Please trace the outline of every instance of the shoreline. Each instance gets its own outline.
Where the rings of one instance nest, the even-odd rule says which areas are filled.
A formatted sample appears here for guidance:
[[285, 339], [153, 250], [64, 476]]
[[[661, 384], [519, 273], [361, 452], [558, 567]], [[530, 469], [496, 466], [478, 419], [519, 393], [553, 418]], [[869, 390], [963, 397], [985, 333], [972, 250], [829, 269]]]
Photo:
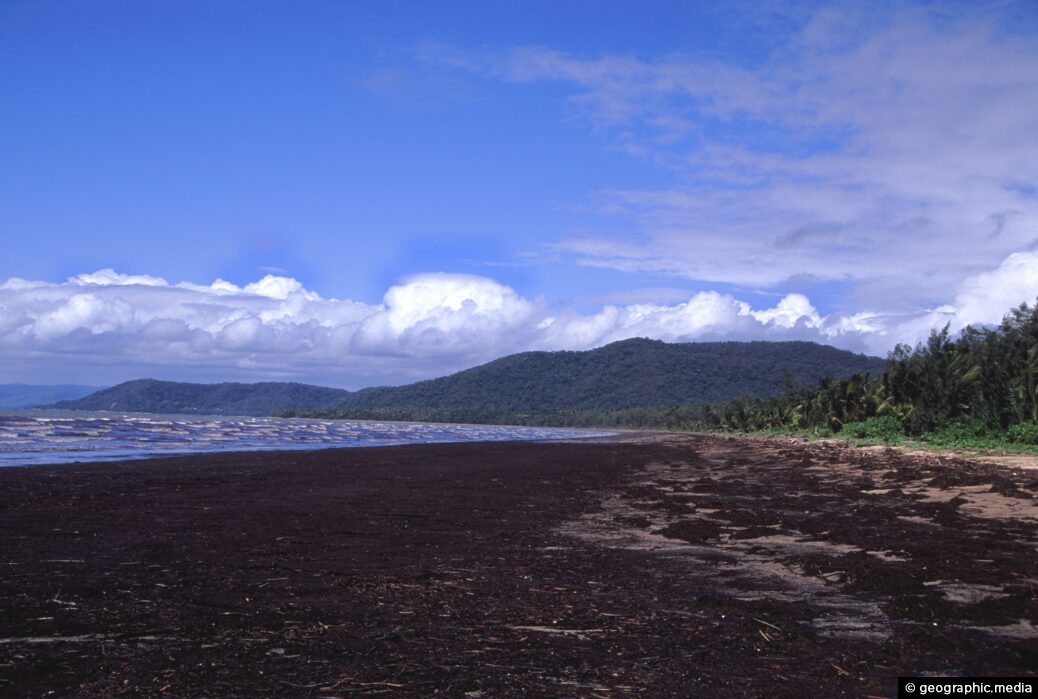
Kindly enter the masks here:
[[[426, 442], [410, 442], [340, 445], [321, 447], [307, 446], [269, 446], [246, 449], [177, 450], [159, 451], [141, 454], [109, 455], [92, 458], [85, 457], [93, 452], [83, 452], [85, 458], [66, 461], [45, 461], [10, 464], [0, 464], [0, 469], [39, 468], [114, 464], [140, 464], [165, 459], [218, 459], [229, 458], [234, 459], [257, 454], [269, 453], [273, 454], [337, 452], [372, 449], [460, 444], [497, 444], [520, 443], [532, 444], [603, 443], [615, 441], [627, 441], [623, 435], [602, 430], [600, 435], [565, 437], [550, 437], [531, 439], [499, 439]], [[637, 434], [654, 434], [641, 431]]]
[[1025, 675], [1038, 663], [1038, 606], [1034, 565], [1038, 531], [1038, 482], [1031, 473], [954, 459], [867, 451], [834, 444], [792, 444], [725, 436], [638, 432], [593, 441], [461, 443], [162, 457], [144, 460], [0, 469], [0, 644], [9, 658], [0, 664], [0, 693], [27, 697], [51, 691], [70, 696], [389, 696], [668, 695], [802, 696], [806, 693], [894, 696], [897, 676], [925, 674]]
[[96, 412], [76, 414], [67, 411], [41, 416], [0, 411], [0, 468], [66, 464], [115, 462], [173, 457], [216, 456], [258, 452], [284, 452], [422, 444], [519, 441], [556, 441], [616, 434], [609, 430], [536, 426], [403, 422], [372, 420], [326, 420], [244, 416], [102, 413]]

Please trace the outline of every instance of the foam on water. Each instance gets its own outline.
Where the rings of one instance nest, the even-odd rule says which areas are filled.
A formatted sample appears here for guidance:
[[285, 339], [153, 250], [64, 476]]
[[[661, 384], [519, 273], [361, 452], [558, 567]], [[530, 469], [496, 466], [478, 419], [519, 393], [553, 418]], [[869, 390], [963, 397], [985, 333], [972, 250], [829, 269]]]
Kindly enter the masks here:
[[27, 412], [0, 412], [0, 467], [137, 458], [183, 453], [224, 451], [278, 450], [376, 446], [418, 443], [543, 440], [568, 439], [609, 434], [599, 431], [552, 428], [476, 425], [247, 417], [189, 416], [31, 411]]

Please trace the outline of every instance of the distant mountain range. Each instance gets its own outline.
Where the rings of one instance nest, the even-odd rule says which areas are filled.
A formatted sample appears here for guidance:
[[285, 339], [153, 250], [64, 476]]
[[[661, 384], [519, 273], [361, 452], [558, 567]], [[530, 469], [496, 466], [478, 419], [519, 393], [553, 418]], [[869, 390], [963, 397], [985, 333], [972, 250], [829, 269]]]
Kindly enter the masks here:
[[147, 380], [131, 381], [76, 400], [64, 400], [49, 407], [79, 410], [106, 410], [181, 413], [259, 415], [320, 411], [330, 415], [392, 414], [394, 410], [460, 411], [505, 414], [527, 411], [602, 410], [718, 402], [740, 395], [771, 397], [791, 385], [814, 385], [824, 377], [842, 378], [856, 373], [877, 374], [883, 370], [884, 360], [809, 342], [776, 342], [671, 343], [635, 338], [588, 351], [524, 352], [444, 377], [397, 387], [376, 387], [353, 392], [294, 383], [226, 383], [209, 385]]
[[100, 387], [67, 384], [58, 385], [1, 384], [0, 389], [0, 409], [23, 409], [53, 403], [57, 401], [77, 399], [97, 391]]
[[141, 379], [127, 382], [95, 392], [79, 399], [60, 401], [46, 407], [73, 410], [225, 415], [266, 416], [277, 410], [287, 408], [310, 410], [336, 405], [350, 395], [349, 391], [296, 383], [275, 382], [202, 384]]

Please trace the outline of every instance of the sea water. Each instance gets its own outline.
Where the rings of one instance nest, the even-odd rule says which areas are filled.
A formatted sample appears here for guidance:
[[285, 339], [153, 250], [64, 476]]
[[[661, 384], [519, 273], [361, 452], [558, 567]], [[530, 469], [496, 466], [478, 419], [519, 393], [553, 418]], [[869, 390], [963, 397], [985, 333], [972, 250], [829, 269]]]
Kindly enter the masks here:
[[141, 458], [175, 454], [235, 451], [308, 449], [455, 442], [550, 440], [580, 438], [610, 434], [600, 431], [555, 428], [284, 418], [34, 411], [0, 411], [0, 467]]

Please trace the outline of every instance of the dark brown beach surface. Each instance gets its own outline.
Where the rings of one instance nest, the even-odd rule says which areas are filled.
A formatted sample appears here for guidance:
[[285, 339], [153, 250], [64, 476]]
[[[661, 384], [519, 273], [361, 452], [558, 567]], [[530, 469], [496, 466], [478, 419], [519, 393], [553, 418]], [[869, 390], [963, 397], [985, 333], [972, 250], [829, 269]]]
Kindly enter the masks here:
[[350, 697], [354, 696], [565, 697], [692, 696], [895, 696], [898, 675], [1031, 675], [1038, 667], [1038, 470], [843, 446], [700, 436], [630, 435], [600, 442], [468, 444], [178, 457], [146, 461], [0, 469], [0, 696]]

